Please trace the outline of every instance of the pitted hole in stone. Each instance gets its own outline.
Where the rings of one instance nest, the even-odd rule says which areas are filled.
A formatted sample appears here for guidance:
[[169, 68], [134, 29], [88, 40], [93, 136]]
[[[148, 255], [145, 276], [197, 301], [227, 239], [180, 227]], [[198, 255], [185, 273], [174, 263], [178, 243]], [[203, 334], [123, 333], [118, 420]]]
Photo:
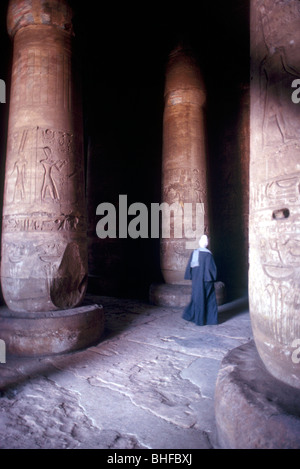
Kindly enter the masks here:
[[59, 308], [62, 309], [72, 308], [78, 306], [84, 297], [87, 285], [87, 279], [88, 277], [78, 244], [74, 242], [72, 242], [67, 245], [60, 265], [55, 278], [51, 279], [50, 293], [51, 299], [54, 305]]
[[276, 220], [280, 220], [288, 218], [290, 214], [290, 212], [288, 208], [281, 208], [283, 209], [278, 209], [273, 211], [272, 216], [272, 218]]

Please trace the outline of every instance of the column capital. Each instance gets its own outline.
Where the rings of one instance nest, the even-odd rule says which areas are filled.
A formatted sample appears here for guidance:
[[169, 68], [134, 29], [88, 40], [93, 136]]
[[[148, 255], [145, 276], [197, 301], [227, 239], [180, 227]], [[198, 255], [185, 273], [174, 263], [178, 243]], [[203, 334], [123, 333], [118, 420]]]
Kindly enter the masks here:
[[67, 0], [9, 0], [7, 16], [7, 27], [9, 35], [13, 38], [17, 31], [25, 27], [32, 25], [37, 25], [54, 26], [71, 34], [73, 34], [72, 18], [72, 10]]
[[175, 93], [186, 91], [184, 92], [191, 91], [189, 92], [195, 91], [198, 100], [200, 100], [200, 104], [203, 105], [206, 97], [206, 92], [203, 78], [197, 62], [197, 60], [191, 48], [180, 44], [172, 50], [169, 56], [166, 68], [166, 73], [165, 88], [164, 92], [165, 98]]

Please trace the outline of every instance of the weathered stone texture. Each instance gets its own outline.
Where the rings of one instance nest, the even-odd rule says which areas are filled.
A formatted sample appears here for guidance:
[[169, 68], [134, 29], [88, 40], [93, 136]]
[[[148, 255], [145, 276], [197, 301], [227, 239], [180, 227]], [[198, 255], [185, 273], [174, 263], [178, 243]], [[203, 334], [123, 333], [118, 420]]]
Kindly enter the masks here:
[[300, 395], [299, 391], [273, 377], [266, 369], [257, 352], [254, 342], [251, 341], [230, 351], [223, 360], [218, 375], [215, 393], [215, 410], [218, 439], [218, 445], [227, 449], [299, 449], [300, 443], [300, 422], [299, 401]]
[[300, 338], [299, 296], [300, 292], [300, 256], [299, 252], [300, 214], [299, 183], [300, 179], [300, 148], [299, 144], [300, 130], [300, 105], [292, 102], [292, 81], [300, 77], [300, 3], [295, 0], [280, 1], [262, 0], [253, 0], [251, 16], [251, 130], [250, 181], [250, 268], [249, 275], [250, 311], [255, 340], [258, 350], [268, 370], [279, 379], [300, 389], [300, 366], [292, 360], [296, 338]]
[[80, 303], [85, 293], [87, 278], [86, 228], [85, 211], [83, 149], [82, 142], [82, 120], [79, 84], [73, 52], [71, 18], [71, 11], [66, 1], [10, 1], [8, 12], [8, 29], [14, 40], [14, 47], [4, 195], [1, 279], [4, 298], [10, 309], [17, 311], [41, 311], [74, 307]]
[[98, 342], [104, 330], [104, 312], [102, 306], [96, 305], [87, 305], [79, 307], [63, 310], [38, 313], [20, 313], [10, 312], [7, 308], [2, 307], [0, 318], [1, 339], [5, 342], [8, 353], [13, 356], [32, 357], [60, 354], [77, 350]]
[[176, 450], [201, 449], [213, 449], [215, 426], [214, 405], [214, 388], [220, 362], [228, 351], [248, 341], [251, 336], [251, 326], [246, 302], [240, 301], [222, 306], [220, 324], [201, 328], [183, 320], [181, 316], [181, 308], [158, 307], [134, 300], [122, 300], [110, 297], [92, 297], [91, 302], [104, 304], [106, 322], [104, 338], [97, 345], [76, 353], [35, 358], [19, 358], [7, 357], [7, 363], [0, 366], [0, 448], [46, 448], [108, 449], [172, 449]]

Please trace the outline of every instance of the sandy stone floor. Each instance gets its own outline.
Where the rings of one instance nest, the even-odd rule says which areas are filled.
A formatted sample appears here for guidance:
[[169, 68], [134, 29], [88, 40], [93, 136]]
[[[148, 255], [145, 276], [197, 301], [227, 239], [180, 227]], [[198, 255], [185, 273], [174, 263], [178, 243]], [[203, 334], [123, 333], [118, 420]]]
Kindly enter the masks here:
[[0, 449], [208, 449], [217, 448], [214, 411], [214, 392], [217, 375], [222, 359], [228, 351], [252, 339], [252, 332], [246, 298], [219, 306], [219, 325], [200, 327], [181, 319], [182, 309], [177, 308], [153, 306], [139, 301], [89, 296], [87, 301], [104, 305], [106, 321], [105, 332], [100, 343], [85, 350], [69, 354], [38, 358], [18, 358], [7, 357], [6, 363], [0, 364]]

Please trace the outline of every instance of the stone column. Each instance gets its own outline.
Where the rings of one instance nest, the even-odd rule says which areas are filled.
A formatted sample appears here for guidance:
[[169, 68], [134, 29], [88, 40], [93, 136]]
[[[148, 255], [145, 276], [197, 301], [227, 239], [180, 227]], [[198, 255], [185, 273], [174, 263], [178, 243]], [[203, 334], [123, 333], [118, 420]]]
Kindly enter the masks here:
[[251, 103], [250, 176], [249, 291], [251, 321], [257, 350], [269, 372], [280, 380], [296, 388], [300, 388], [299, 347], [300, 343], [300, 186], [300, 105], [297, 92], [300, 86], [300, 4], [298, 0], [277, 1], [271, 0], [252, 0], [251, 23]]
[[[178, 208], [177, 214], [175, 210], [170, 237], [161, 237], [161, 268], [164, 279], [167, 284], [184, 284], [184, 272], [192, 247], [186, 244], [191, 242], [191, 231], [187, 233], [187, 227], [196, 231], [196, 203], [202, 204], [204, 212], [203, 218], [198, 212], [198, 226], [201, 225], [199, 234], [208, 233], [208, 211], [206, 173], [205, 133], [203, 118], [203, 107], [205, 103], [206, 95], [201, 73], [194, 57], [189, 49], [180, 46], [174, 49], [170, 55], [166, 70], [165, 89], [165, 104], [163, 124], [163, 151], [162, 174], [162, 201], [170, 205], [176, 204]], [[174, 226], [179, 227], [182, 226], [182, 239], [173, 230]], [[185, 204], [193, 204], [193, 213], [188, 215]], [[185, 213], [186, 218], [185, 222], [181, 221]], [[199, 247], [197, 238], [194, 247]]]
[[3, 212], [1, 281], [5, 301], [8, 307], [0, 307], [0, 323], [1, 339], [6, 343], [8, 354], [26, 356], [49, 355], [77, 350], [97, 342], [103, 333], [104, 325], [104, 312], [102, 306], [89, 304], [79, 306], [85, 295], [87, 279], [87, 251], [84, 176], [82, 120], [79, 83], [72, 43], [72, 12], [65, 0], [10, 0], [8, 8], [8, 30], [14, 42], [6, 167]]
[[254, 340], [232, 350], [224, 357], [218, 375], [215, 392], [215, 410], [218, 445], [229, 449], [298, 449], [300, 442], [300, 420], [299, 413], [300, 391], [300, 300], [300, 191], [300, 149], [299, 145], [300, 129], [300, 105], [299, 101], [300, 77], [300, 4], [298, 0], [251, 0], [251, 75], [250, 98], [250, 149], [249, 257], [249, 308]]
[[2, 255], [1, 278], [4, 300], [11, 310], [21, 312], [46, 311], [76, 307], [81, 302], [85, 294], [87, 279], [87, 259], [82, 122], [79, 82], [73, 50], [72, 12], [66, 1], [50, 0], [46, 2], [39, 0], [10, 0], [8, 8], [8, 30], [14, 44], [6, 167], [5, 179], [2, 236]]

